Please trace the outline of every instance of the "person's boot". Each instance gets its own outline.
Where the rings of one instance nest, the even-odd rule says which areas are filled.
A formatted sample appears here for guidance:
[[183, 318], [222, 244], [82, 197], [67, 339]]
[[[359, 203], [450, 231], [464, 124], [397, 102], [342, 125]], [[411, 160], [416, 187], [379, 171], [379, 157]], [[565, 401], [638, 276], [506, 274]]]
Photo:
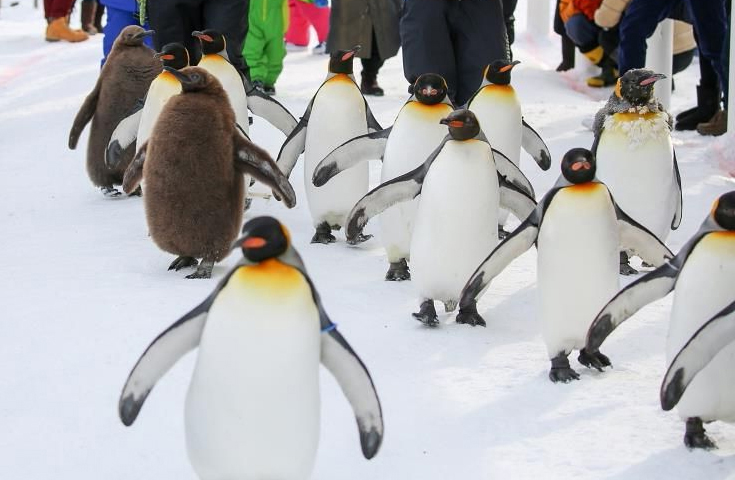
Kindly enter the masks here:
[[590, 50], [583, 52], [586, 57], [595, 64], [600, 67], [602, 71], [599, 75], [588, 78], [586, 84], [591, 87], [600, 88], [610, 86], [615, 84], [617, 80], [618, 74], [616, 62], [608, 55], [606, 54], [601, 46], [598, 46]]
[[676, 117], [675, 130], [695, 130], [698, 124], [706, 122], [710, 120], [720, 108], [720, 92], [718, 87], [709, 87], [697, 86], [697, 105], [680, 113]]
[[368, 73], [362, 72], [362, 78], [360, 87], [363, 95], [382, 96], [384, 95], [384, 90], [378, 85], [377, 80], [377, 75]]
[[97, 3], [96, 9], [95, 11], [94, 26], [98, 33], [102, 33], [104, 28], [102, 24], [102, 18], [104, 14], [105, 10], [105, 6], [101, 3]]
[[696, 129], [699, 134], [704, 135], [719, 136], [727, 132], [727, 110], [718, 110], [708, 122], [698, 124]]
[[95, 15], [96, 9], [96, 1], [81, 1], [81, 22], [82, 30], [89, 35], [94, 35], [99, 33], [94, 24]]
[[575, 68], [575, 45], [570, 38], [565, 35], [561, 37], [562, 62], [557, 66], [556, 71], [559, 72], [566, 71]]
[[85, 32], [72, 30], [68, 25], [65, 17], [60, 17], [58, 18], [51, 18], [46, 30], [45, 40], [52, 42], [59, 41], [61, 40], [71, 42], [79, 42], [87, 40], [89, 37]]

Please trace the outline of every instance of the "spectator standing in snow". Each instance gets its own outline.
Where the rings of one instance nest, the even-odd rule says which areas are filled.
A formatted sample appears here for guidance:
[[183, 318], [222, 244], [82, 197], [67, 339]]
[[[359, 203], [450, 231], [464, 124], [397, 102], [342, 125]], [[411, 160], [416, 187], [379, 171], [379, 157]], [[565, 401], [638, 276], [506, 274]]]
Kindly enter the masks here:
[[[123, 29], [129, 25], [140, 25], [140, 16], [139, 5], [136, 0], [102, 0], [98, 8], [107, 10], [107, 19], [102, 31], [104, 32], [103, 43], [103, 56], [102, 63], [103, 65], [110, 51], [115, 40]], [[143, 43], [153, 48], [153, 41], [151, 37], [147, 37]], [[143, 28], [148, 29], [147, 23], [143, 25]]]
[[309, 41], [309, 26], [313, 27], [316, 32], [318, 43], [313, 50], [314, 54], [326, 54], [326, 42], [329, 31], [329, 26], [330, 8], [327, 0], [288, 0], [289, 12], [289, 25], [285, 38], [287, 50], [292, 51], [303, 50], [307, 48]]
[[145, 12], [151, 28], [155, 30], [155, 47], [158, 51], [166, 44], [175, 42], [182, 43], [192, 55], [191, 64], [196, 65], [201, 57], [201, 49], [198, 39], [192, 36], [192, 31], [213, 29], [223, 34], [226, 40], [226, 48], [230, 62], [248, 78], [250, 79], [248, 66], [242, 54], [243, 45], [248, 31], [249, 0], [140, 0], [141, 10]]
[[509, 60], [510, 52], [501, 0], [405, 0], [403, 13], [400, 23], [401, 43], [403, 50], [404, 76], [412, 85], [420, 75], [429, 72], [439, 74], [447, 80], [450, 98], [455, 105], [463, 105], [479, 87], [483, 78], [484, 68], [493, 61], [501, 59]]
[[[724, 104], [727, 105], [728, 87], [728, 71], [726, 54], [728, 37], [728, 18], [725, 0], [683, 0], [692, 18], [700, 55], [700, 62], [709, 62], [716, 75], [719, 86], [724, 95]], [[627, 70], [644, 67], [646, 58], [646, 39], [653, 35], [658, 23], [669, 16], [677, 4], [677, 0], [631, 0], [626, 9], [619, 28], [620, 34], [619, 57], [620, 74], [624, 74]], [[704, 135], [720, 135], [726, 132], [727, 124], [727, 111], [718, 109], [710, 121], [697, 125], [697, 131]]]
[[87, 40], [89, 38], [88, 34], [80, 30], [72, 30], [68, 24], [68, 18], [75, 0], [44, 0], [44, 12], [47, 22], [47, 26], [45, 34], [45, 40], [51, 42], [59, 41], [78, 42]]
[[99, 4], [98, 0], [82, 0], [81, 5], [81, 13], [80, 17], [82, 29], [85, 32], [89, 35], [94, 35], [102, 32], [101, 19], [104, 13], [104, 5]]
[[283, 68], [283, 62], [286, 52], [283, 38], [288, 20], [288, 6], [285, 0], [250, 0], [248, 21], [249, 25], [247, 35], [242, 52], [250, 69], [250, 77], [254, 86], [271, 95], [275, 95], [275, 83]]
[[[365, 95], [383, 96], [384, 92], [377, 82], [378, 73], [385, 60], [395, 55], [401, 45], [399, 30], [399, 18], [402, 0], [332, 0], [330, 20], [330, 29], [327, 42], [327, 52], [350, 49], [359, 43], [362, 47], [357, 56], [361, 58], [362, 67], [360, 88]], [[435, 0], [420, 0], [432, 4]]]

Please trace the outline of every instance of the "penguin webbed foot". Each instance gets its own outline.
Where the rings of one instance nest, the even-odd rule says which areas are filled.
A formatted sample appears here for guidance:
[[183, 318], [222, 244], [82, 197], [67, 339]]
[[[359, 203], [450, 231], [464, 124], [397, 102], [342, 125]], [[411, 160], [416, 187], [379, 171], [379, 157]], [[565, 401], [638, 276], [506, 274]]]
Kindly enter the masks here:
[[486, 323], [482, 316], [478, 313], [476, 307], [476, 303], [473, 302], [472, 304], [465, 306], [461, 306], [456, 318], [456, 322], [459, 324], [463, 324], [473, 326], [479, 326], [486, 327]]
[[498, 225], [498, 238], [501, 242], [502, 241], [511, 233], [506, 230], [505, 230], [503, 225]]
[[430, 327], [435, 327], [439, 325], [437, 314], [435, 309], [433, 299], [427, 299], [421, 304], [420, 309], [418, 313], [412, 313], [412, 316], [417, 320]]
[[123, 192], [121, 192], [115, 188], [110, 186], [103, 186], [99, 188], [101, 189], [100, 190], [105, 197], [110, 198], [117, 198], [121, 196]]
[[396, 262], [391, 262], [388, 271], [386, 272], [385, 279], [387, 281], [403, 281], [411, 279], [410, 271], [405, 257]]
[[620, 268], [619, 273], [626, 276], [638, 274], [638, 270], [634, 269], [629, 263], [629, 257], [626, 252], [622, 251], [620, 253]]
[[361, 232], [355, 236], [347, 239], [347, 243], [351, 245], [357, 245], [365, 242], [374, 236], [372, 234], [366, 235]]
[[214, 260], [209, 260], [203, 259], [199, 264], [195, 272], [191, 274], [186, 276], [187, 279], [206, 279], [211, 278], [211, 274], [213, 269], [214, 264]]
[[593, 368], [599, 371], [599, 372], [603, 372], [605, 367], [612, 367], [611, 363], [608, 357], [600, 352], [599, 351], [589, 352], [584, 348], [580, 350], [578, 358], [578, 362], [588, 368]]
[[457, 300], [455, 300], [449, 299], [451, 300], [444, 301], [445, 313], [449, 313], [453, 312], [456, 308], [458, 303]]
[[128, 194], [129, 197], [142, 197], [143, 194], [141, 186], [139, 185], [135, 190]]
[[707, 436], [702, 421], [699, 417], [692, 417], [687, 419], [686, 424], [686, 430], [684, 438], [684, 443], [687, 448], [692, 449], [700, 449], [711, 450], [717, 448], [716, 444]]
[[560, 382], [564, 383], [568, 383], [574, 380], [579, 380], [580, 378], [579, 374], [571, 368], [566, 353], [562, 352], [551, 360], [552, 367], [549, 372], [549, 377], [552, 382], [556, 383]]
[[188, 256], [179, 256], [169, 265], [168, 270], [173, 270], [178, 271], [184, 268], [192, 267], [197, 266], [199, 262], [196, 258]]
[[244, 211], [248, 211], [250, 208], [252, 204], [252, 199], [253, 198], [249, 197], [245, 199], [244, 206]]
[[314, 236], [312, 238], [310, 243], [320, 243], [325, 245], [336, 242], [336, 238], [331, 233], [331, 227], [327, 222], [323, 222], [317, 226]]

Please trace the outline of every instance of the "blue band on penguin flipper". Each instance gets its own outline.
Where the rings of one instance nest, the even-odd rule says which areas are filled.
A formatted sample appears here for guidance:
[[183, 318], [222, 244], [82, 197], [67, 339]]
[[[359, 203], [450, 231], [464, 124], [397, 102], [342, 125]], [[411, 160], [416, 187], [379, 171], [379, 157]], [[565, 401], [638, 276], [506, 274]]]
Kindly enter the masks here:
[[332, 323], [328, 325], [320, 330], [320, 333], [327, 333], [333, 330], [336, 330], [337, 326], [337, 324], [336, 323]]

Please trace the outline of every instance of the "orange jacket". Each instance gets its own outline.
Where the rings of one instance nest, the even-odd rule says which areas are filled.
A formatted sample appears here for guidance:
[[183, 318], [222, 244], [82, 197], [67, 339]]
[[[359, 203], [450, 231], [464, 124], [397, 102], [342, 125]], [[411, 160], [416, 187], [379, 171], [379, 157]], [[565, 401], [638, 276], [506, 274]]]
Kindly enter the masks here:
[[592, 21], [594, 20], [594, 14], [602, 2], [602, 0], [560, 0], [559, 5], [559, 10], [562, 21], [567, 22], [570, 17], [578, 13], [584, 14], [586, 18]]

